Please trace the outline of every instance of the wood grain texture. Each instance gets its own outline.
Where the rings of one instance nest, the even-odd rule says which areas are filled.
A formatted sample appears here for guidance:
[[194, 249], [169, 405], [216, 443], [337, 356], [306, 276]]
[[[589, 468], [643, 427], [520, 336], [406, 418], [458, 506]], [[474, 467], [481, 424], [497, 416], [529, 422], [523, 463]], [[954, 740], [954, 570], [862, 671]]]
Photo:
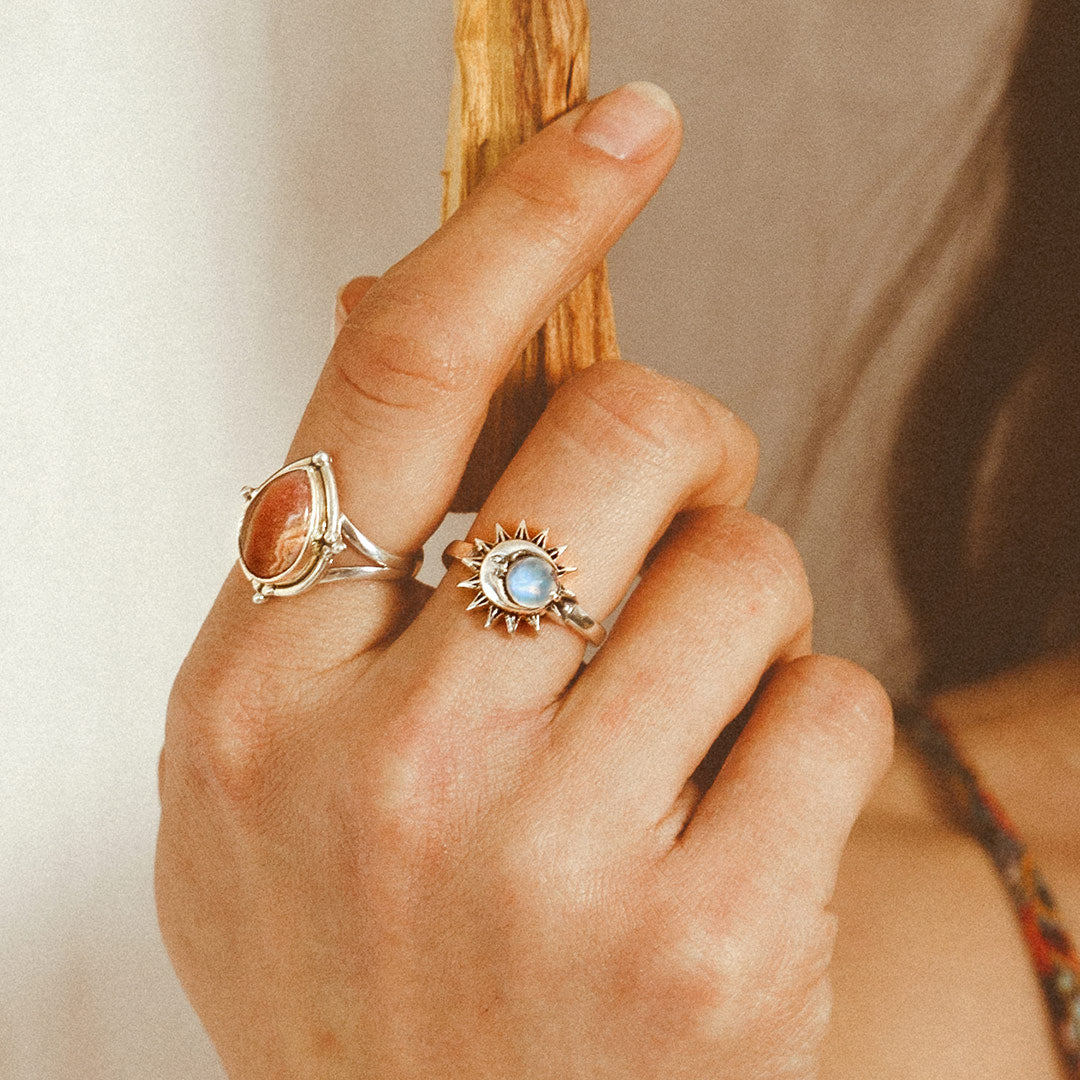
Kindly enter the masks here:
[[[589, 24], [586, 0], [455, 0], [456, 20], [454, 47], [457, 61], [444, 171], [443, 221], [450, 216], [479, 181], [513, 149], [558, 116], [584, 102], [588, 96]], [[572, 373], [602, 358], [618, 356], [613, 310], [604, 262], [589, 274], [551, 316], [514, 365], [493, 401], [454, 504], [455, 511], [476, 511], [542, 411], [553, 390]]]

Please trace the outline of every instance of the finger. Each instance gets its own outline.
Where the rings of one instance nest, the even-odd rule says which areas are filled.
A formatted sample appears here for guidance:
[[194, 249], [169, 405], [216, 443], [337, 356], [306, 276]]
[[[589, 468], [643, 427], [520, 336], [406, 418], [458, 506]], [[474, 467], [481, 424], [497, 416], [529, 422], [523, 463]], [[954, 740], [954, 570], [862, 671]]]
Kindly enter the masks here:
[[555, 728], [553, 751], [558, 760], [572, 763], [583, 785], [604, 788], [612, 816], [640, 829], [664, 819], [726, 723], [745, 707], [768, 668], [809, 650], [812, 601], [802, 562], [791, 540], [776, 526], [742, 509], [715, 508], [685, 515], [668, 536], [620, 616], [611, 638], [576, 684], [562, 706]]
[[[561, 562], [579, 569], [567, 580], [584, 610], [598, 620], [607, 616], [623, 598], [647, 554], [681, 508], [744, 502], [752, 486], [758, 457], [755, 436], [732, 412], [701, 391], [624, 362], [605, 362], [577, 375], [561, 388], [484, 505], [472, 534], [491, 541], [497, 522], [513, 528], [523, 517], [533, 532], [548, 529], [548, 545], [568, 545]], [[482, 671], [484, 697], [509, 706], [538, 705], [559, 695], [579, 665], [586, 645], [568, 628], [546, 619], [537, 629], [525, 626], [511, 636], [500, 621], [487, 628], [489, 609], [466, 610], [473, 595], [456, 587], [470, 576], [460, 566], [449, 574], [407, 636], [417, 661], [447, 666], [443, 679], [470, 682]]]
[[687, 877], [706, 890], [715, 890], [720, 879], [727, 888], [752, 890], [762, 905], [782, 910], [792, 903], [823, 907], [831, 898], [843, 849], [856, 819], [891, 762], [893, 739], [892, 712], [887, 696], [876, 679], [849, 661], [815, 654], [782, 666], [768, 683], [719, 774], [698, 805], [672, 855], [686, 863]]
[[[631, 86], [565, 115], [507, 157], [438, 232], [378, 280], [354, 308], [337, 339], [290, 450], [293, 461], [322, 449], [332, 454], [342, 508], [360, 530], [384, 548], [405, 554], [420, 547], [446, 512], [484, 418], [488, 400], [514, 359], [557, 303], [592, 268], [656, 190], [678, 152], [680, 123], [663, 92]], [[387, 614], [386, 586], [369, 584], [326, 587], [266, 607], [265, 617], [278, 623], [283, 650], [324, 649], [305, 628], [323, 621], [351, 628], [333, 647], [356, 651], [381, 635]]]
[[378, 279], [372, 276], [365, 276], [352, 279], [338, 291], [336, 299], [334, 319], [334, 338], [337, 338], [351, 313]]
[[[344, 325], [290, 450], [297, 457], [323, 447], [335, 452], [343, 503], [354, 491], [363, 497], [364, 519], [379, 542], [394, 550], [411, 551], [424, 542], [442, 518], [455, 491], [492, 394], [511, 363], [557, 304], [597, 263], [658, 187], [678, 153], [678, 118], [668, 98], [636, 89], [634, 84], [560, 118], [506, 159], [438, 232], [375, 283]], [[596, 123], [627, 130], [639, 124], [645, 140], [636, 152], [619, 159], [595, 147]]]

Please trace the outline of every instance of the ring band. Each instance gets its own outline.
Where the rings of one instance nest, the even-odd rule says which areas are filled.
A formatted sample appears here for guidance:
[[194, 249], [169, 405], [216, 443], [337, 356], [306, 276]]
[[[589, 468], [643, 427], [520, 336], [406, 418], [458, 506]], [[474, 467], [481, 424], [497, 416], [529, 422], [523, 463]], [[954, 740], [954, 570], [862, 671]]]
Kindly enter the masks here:
[[[253, 602], [262, 603], [271, 596], [295, 596], [321, 582], [352, 580], [396, 580], [415, 576], [422, 564], [423, 552], [401, 557], [382, 548], [361, 533], [340, 510], [331, 456], [323, 451], [286, 465], [258, 487], [243, 489], [247, 505], [238, 530], [241, 569], [253, 586]], [[365, 565], [332, 567], [334, 557], [350, 547], [370, 561]]]
[[509, 633], [514, 633], [523, 621], [539, 631], [541, 618], [546, 615], [576, 632], [594, 645], [602, 645], [607, 635], [605, 628], [580, 608], [573, 593], [563, 586], [561, 578], [575, 570], [558, 562], [566, 547], [547, 547], [548, 529], [531, 536], [524, 520], [512, 536], [497, 523], [494, 542], [479, 540], [450, 542], [443, 554], [443, 563], [449, 569], [456, 560], [472, 571], [472, 576], [458, 584], [459, 588], [475, 590], [475, 596], [466, 610], [486, 610], [485, 627], [491, 627], [501, 620]]

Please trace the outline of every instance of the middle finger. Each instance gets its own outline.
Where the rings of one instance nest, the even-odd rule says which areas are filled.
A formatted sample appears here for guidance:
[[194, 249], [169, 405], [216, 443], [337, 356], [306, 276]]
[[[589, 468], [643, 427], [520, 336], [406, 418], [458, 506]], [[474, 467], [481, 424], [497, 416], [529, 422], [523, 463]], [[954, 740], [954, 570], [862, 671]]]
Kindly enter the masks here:
[[[756, 438], [738, 417], [704, 392], [625, 362], [603, 362], [578, 375], [560, 389], [483, 507], [470, 535], [491, 541], [498, 522], [510, 532], [524, 518], [532, 534], [548, 528], [548, 546], [568, 546], [561, 563], [580, 568], [564, 583], [576, 594], [583, 610], [599, 621], [611, 613], [629, 588], [646, 555], [681, 509], [746, 502], [758, 464]], [[537, 631], [527, 625], [511, 635], [501, 620], [487, 628], [484, 610], [466, 611], [472, 594], [456, 587], [470, 576], [461, 566], [452, 570], [399, 644], [410, 665], [438, 663], [440, 677], [492, 704], [513, 709], [548, 704], [560, 694], [580, 664], [585, 645], [569, 628], [545, 621]]]

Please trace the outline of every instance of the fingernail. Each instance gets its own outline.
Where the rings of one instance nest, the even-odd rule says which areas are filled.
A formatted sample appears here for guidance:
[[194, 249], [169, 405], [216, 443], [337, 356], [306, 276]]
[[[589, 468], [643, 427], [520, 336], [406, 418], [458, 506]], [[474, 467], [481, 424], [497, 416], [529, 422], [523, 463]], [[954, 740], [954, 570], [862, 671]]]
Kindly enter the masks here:
[[377, 279], [371, 276], [354, 278], [337, 291], [334, 320], [334, 335], [336, 339], [352, 311], [363, 298]]
[[589, 107], [576, 127], [577, 137], [583, 142], [619, 160], [634, 161], [646, 158], [664, 143], [674, 127], [677, 111], [669, 95], [660, 87], [648, 82], [634, 82], [626, 85], [600, 98]]
[[343, 302], [343, 294], [346, 287], [344, 286], [338, 291], [336, 300], [334, 318], [334, 337], [336, 338], [340, 333], [348, 317], [348, 310]]

